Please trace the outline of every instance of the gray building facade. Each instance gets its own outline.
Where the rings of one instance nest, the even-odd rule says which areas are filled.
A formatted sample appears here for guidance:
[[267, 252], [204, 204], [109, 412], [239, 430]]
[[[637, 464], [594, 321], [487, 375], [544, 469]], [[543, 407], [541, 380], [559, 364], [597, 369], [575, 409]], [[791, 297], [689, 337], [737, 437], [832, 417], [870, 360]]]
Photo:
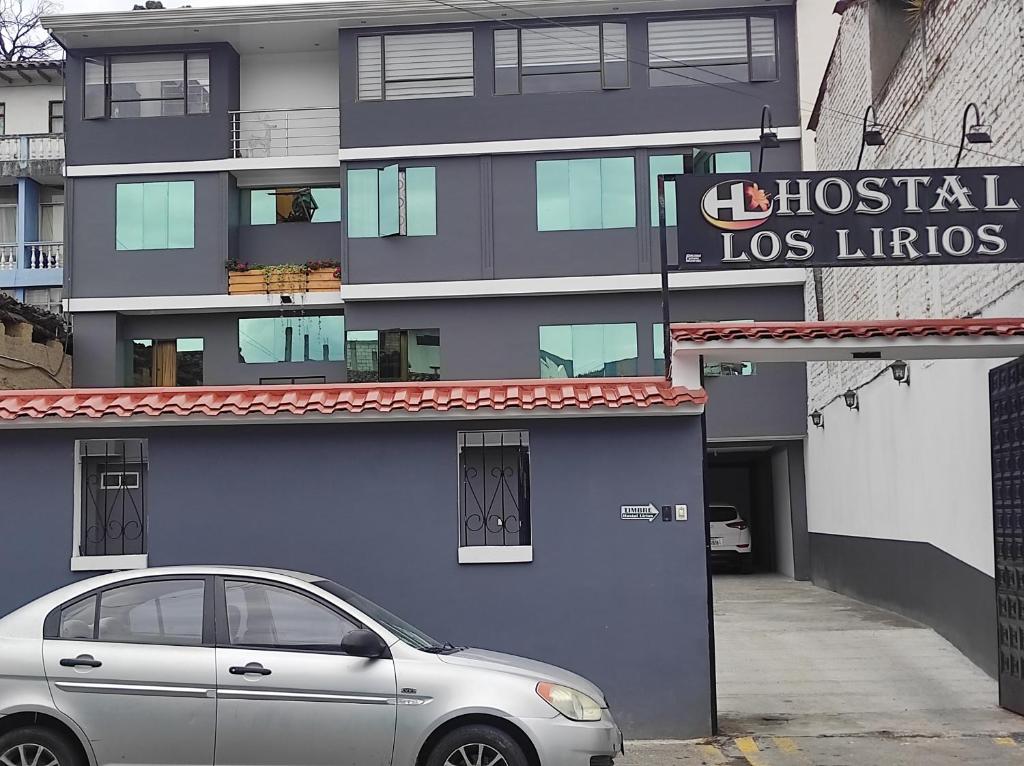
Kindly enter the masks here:
[[[75, 323], [76, 388], [369, 384], [663, 376], [658, 235], [653, 192], [659, 172], [747, 172], [761, 163], [761, 108], [768, 104], [780, 146], [763, 152], [766, 171], [800, 166], [794, 2], [615, 2], [524, 2], [512, 13], [389, 3], [326, 3], [313, 7], [185, 9], [49, 19], [49, 26], [68, 51], [68, 256], [64, 293]], [[154, 429], [150, 441], [151, 564], [209, 560], [323, 570], [448, 638], [513, 651], [572, 667], [606, 686], [630, 736], [698, 736], [711, 728], [700, 430], [697, 418], [632, 419], [530, 424], [532, 456], [550, 449], [555, 470], [533, 468], [534, 492], [547, 496], [554, 533], [530, 562], [470, 566], [438, 551], [452, 532], [428, 520], [450, 510], [454, 425]], [[787, 477], [802, 477], [807, 387], [802, 364], [708, 366], [707, 436], [752, 475], [764, 454], [786, 453]], [[804, 312], [802, 273], [671, 276], [672, 320], [801, 320]], [[690, 523], [653, 525], [652, 544], [637, 525], [623, 529], [608, 490], [691, 505]], [[806, 577], [806, 519], [801, 488], [793, 497], [790, 569]], [[596, 587], [552, 593], [551, 580], [592, 560], [600, 573]], [[58, 454], [92, 435], [49, 432], [30, 437], [41, 454]], [[289, 275], [312, 288], [309, 273], [334, 271], [340, 287], [276, 290], [272, 281]], [[621, 650], [626, 636], [665, 636], [656, 658]], [[579, 605], [565, 635], [542, 635], [531, 623], [564, 623], [564, 603]], [[43, 578], [56, 584], [70, 576], [66, 560], [45, 555]], [[489, 603], [484, 621], [465, 606], [498, 590], [512, 596]], [[243, 465], [265, 466], [258, 481], [223, 482]], [[244, 539], [219, 534], [250, 513], [254, 522]], [[399, 571], [417, 571], [427, 593], [411, 592]], [[70, 487], [54, 481], [50, 503], [65, 508]], [[158, 507], [191, 506], [173, 525]], [[240, 274], [266, 281], [241, 293]], [[156, 478], [160, 453], [174, 470]], [[500, 428], [522, 428], [528, 413]]]

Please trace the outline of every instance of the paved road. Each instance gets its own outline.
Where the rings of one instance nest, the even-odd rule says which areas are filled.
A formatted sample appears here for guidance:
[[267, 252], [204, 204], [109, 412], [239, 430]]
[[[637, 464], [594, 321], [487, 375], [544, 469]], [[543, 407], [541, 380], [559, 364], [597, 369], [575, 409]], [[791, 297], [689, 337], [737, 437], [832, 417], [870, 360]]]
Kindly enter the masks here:
[[997, 708], [997, 683], [931, 630], [899, 616], [816, 587], [777, 576], [720, 576], [715, 578], [718, 688], [722, 737], [696, 742], [629, 742], [622, 766], [881, 766], [1024, 766], [1024, 719]]

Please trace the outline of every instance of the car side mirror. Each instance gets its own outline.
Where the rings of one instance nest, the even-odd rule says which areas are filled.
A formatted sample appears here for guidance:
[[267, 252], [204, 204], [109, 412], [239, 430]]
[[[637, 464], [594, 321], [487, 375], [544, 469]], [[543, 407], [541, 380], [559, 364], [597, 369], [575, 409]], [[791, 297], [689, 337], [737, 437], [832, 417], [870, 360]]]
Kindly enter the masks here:
[[344, 636], [341, 643], [341, 650], [350, 656], [376, 659], [388, 655], [388, 645], [374, 632], [364, 629], [357, 629], [351, 631]]

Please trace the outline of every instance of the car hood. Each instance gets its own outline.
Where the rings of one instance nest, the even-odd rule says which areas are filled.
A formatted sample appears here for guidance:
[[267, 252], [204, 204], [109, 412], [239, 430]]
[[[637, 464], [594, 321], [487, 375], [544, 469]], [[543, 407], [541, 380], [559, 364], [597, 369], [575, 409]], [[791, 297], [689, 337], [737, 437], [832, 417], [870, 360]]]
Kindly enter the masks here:
[[471, 667], [512, 674], [540, 681], [547, 681], [573, 688], [591, 697], [603, 707], [607, 707], [604, 695], [597, 686], [583, 677], [556, 666], [513, 655], [473, 648], [469, 648], [453, 654], [439, 655], [440, 659], [446, 663], [453, 665]]

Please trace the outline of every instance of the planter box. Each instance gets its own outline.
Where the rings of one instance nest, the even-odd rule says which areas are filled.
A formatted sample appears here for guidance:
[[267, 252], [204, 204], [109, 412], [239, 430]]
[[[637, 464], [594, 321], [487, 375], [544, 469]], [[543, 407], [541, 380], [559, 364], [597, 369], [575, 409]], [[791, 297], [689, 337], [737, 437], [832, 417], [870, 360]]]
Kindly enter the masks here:
[[293, 293], [338, 291], [342, 280], [335, 273], [335, 268], [313, 270], [308, 273], [279, 273], [267, 272], [261, 269], [254, 269], [243, 272], [229, 271], [228, 276], [228, 294], [244, 294]]

